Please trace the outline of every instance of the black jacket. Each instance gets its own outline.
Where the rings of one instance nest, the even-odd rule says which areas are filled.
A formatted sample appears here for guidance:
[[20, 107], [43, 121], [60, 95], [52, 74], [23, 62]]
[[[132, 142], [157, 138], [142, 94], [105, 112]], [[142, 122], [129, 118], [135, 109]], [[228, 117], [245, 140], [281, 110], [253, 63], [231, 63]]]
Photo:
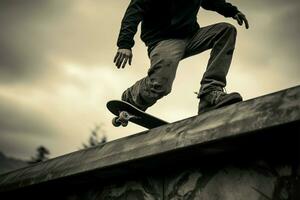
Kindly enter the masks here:
[[141, 38], [147, 46], [151, 46], [164, 39], [177, 38], [184, 38], [189, 36], [196, 32], [199, 28], [199, 24], [197, 22], [197, 16], [200, 6], [205, 9], [215, 11], [227, 17], [232, 17], [238, 13], [238, 8], [223, 0], [131, 0], [124, 17], [122, 23], [117, 44], [119, 48], [131, 49], [134, 45], [134, 36], [137, 31], [138, 24], [142, 21], [141, 30]]

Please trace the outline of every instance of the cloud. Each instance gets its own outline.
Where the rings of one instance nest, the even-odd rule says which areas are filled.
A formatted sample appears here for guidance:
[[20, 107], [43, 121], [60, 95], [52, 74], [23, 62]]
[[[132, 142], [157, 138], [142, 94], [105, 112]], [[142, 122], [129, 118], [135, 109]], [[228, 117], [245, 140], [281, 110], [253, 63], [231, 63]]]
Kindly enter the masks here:
[[1, 29], [0, 36], [0, 82], [4, 83], [27, 82], [32, 79], [39, 78], [44, 78], [49, 74], [55, 73], [56, 69], [51, 61], [48, 49], [47, 40], [47, 30], [44, 30], [48, 23], [51, 24], [51, 20], [62, 15], [63, 7], [64, 3], [57, 4], [58, 1], [36, 1], [32, 0], [26, 1], [9, 0], [0, 1], [0, 25]]
[[45, 114], [39, 111], [35, 108], [21, 103], [5, 97], [0, 96], [0, 128], [1, 126], [0, 135], [10, 133], [8, 134], [30, 135], [34, 137], [37, 136], [50, 136], [55, 134], [56, 130], [55, 126], [49, 120], [45, 115]]
[[[111, 11], [115, 9], [124, 9], [124, 3], [112, 3], [108, 1], [94, 2], [96, 1], [83, 1], [78, 0], [70, 1], [60, 1], [56, 0], [46, 1], [29, 0], [31, 1], [5, 0], [0, 2], [0, 25], [1, 29], [0, 36], [0, 83], [28, 83], [47, 79], [60, 73], [58, 65], [61, 60], [74, 62], [88, 66], [111, 63], [115, 47], [115, 43], [119, 27], [112, 27], [111, 20], [120, 21], [121, 15], [111, 15]], [[115, 10], [117, 14], [122, 11]]]

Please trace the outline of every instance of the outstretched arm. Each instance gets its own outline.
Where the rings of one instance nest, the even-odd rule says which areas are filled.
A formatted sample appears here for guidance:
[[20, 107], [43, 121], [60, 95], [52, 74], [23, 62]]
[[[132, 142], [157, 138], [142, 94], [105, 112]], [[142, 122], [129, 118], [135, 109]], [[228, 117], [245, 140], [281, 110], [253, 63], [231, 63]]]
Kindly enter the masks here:
[[117, 53], [114, 59], [114, 62], [119, 69], [122, 65], [122, 68], [124, 68], [128, 61], [131, 66], [132, 54], [131, 48], [134, 46], [134, 35], [136, 34], [138, 25], [141, 21], [143, 16], [144, 10], [144, 0], [131, 0], [131, 1], [122, 20], [121, 27], [117, 43], [117, 45], [119, 48]]
[[229, 3], [224, 0], [203, 0], [201, 6], [205, 9], [218, 12], [220, 14], [226, 17], [231, 17], [235, 19], [238, 23], [239, 25], [243, 25], [244, 22], [246, 27], [248, 30], [249, 26], [248, 21], [243, 13], [239, 11], [237, 7]]

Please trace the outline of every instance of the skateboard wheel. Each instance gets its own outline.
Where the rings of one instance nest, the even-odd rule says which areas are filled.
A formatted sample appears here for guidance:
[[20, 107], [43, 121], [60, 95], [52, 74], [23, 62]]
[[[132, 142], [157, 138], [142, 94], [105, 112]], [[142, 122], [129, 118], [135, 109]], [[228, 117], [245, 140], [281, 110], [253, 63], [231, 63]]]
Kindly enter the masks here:
[[125, 122], [121, 123], [122, 126], [125, 127], [128, 125], [128, 122]]
[[112, 120], [112, 122], [113, 126], [118, 127], [122, 124], [119, 120], [118, 117], [114, 117]]

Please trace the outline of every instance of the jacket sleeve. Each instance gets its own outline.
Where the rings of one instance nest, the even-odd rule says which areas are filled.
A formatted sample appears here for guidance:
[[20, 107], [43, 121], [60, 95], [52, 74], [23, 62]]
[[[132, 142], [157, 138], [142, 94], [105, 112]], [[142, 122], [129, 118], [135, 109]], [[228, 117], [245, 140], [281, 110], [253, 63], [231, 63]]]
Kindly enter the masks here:
[[218, 12], [220, 14], [226, 17], [234, 17], [239, 11], [236, 6], [231, 5], [233, 4], [228, 3], [224, 0], [203, 0], [201, 5], [204, 9]]
[[131, 49], [134, 45], [134, 35], [136, 34], [138, 25], [142, 20], [144, 12], [144, 0], [131, 0], [131, 1], [122, 20], [121, 27], [117, 43], [117, 46], [120, 48]]

